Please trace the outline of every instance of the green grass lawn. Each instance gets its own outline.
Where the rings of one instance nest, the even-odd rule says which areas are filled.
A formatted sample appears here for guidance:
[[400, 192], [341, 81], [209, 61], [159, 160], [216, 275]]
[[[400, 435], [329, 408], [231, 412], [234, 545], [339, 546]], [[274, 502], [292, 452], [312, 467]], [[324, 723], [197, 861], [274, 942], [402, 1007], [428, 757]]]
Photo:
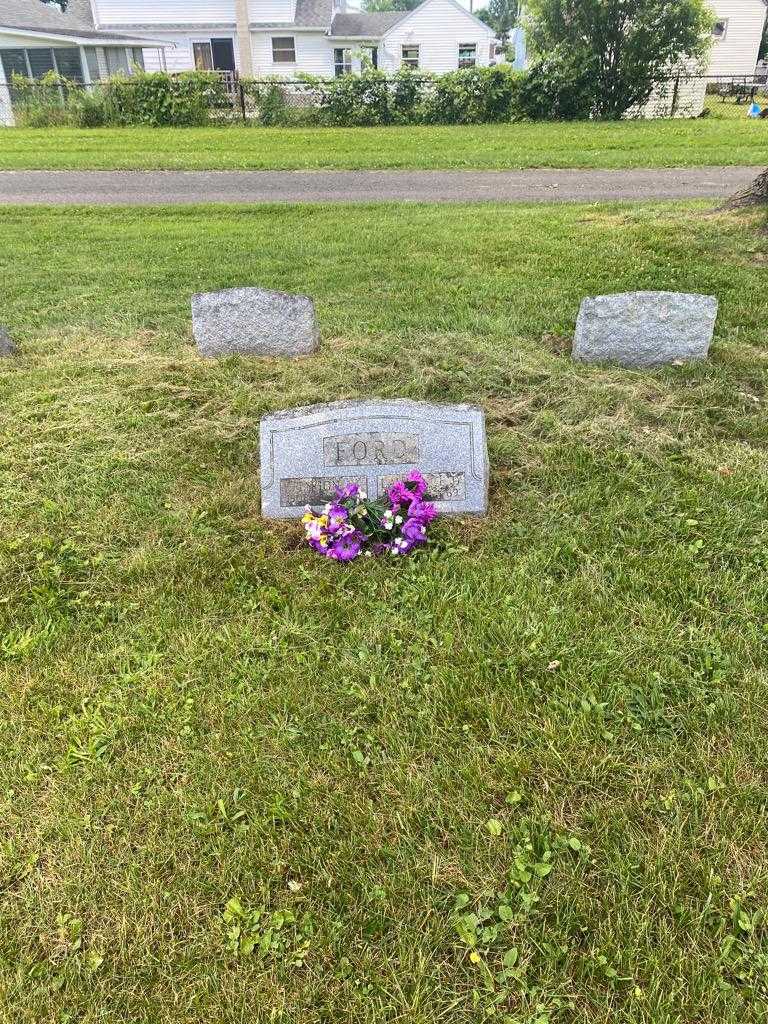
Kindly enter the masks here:
[[[0, 753], [0, 1018], [17, 1024], [177, 1024], [222, 1022], [455, 1024], [494, 1020], [524, 1024], [758, 1024], [768, 1009], [766, 786], [768, 779], [768, 573], [767, 244], [750, 219], [703, 217], [698, 205], [541, 207], [278, 207], [154, 209], [7, 209], [0, 212], [1, 317], [16, 335], [22, 354], [0, 365], [0, 676], [5, 694]], [[279, 407], [372, 395], [479, 402], [487, 412], [491, 466], [490, 515], [477, 521], [443, 521], [433, 550], [397, 563], [329, 564], [299, 545], [300, 528], [259, 519], [258, 417]], [[572, 365], [566, 350], [581, 296], [628, 288], [690, 289], [718, 294], [721, 305], [711, 362], [644, 373]], [[315, 295], [323, 336], [318, 354], [295, 361], [200, 360], [190, 340], [189, 297], [194, 290], [253, 283]]]
[[611, 168], [719, 165], [759, 165], [768, 162], [768, 122], [747, 120], [744, 107], [713, 100], [711, 117], [696, 120], [634, 121], [615, 123], [553, 123], [436, 127], [325, 129], [268, 129], [238, 126], [187, 129], [0, 129], [0, 169], [318, 169], [452, 168], [505, 169], [538, 167]]

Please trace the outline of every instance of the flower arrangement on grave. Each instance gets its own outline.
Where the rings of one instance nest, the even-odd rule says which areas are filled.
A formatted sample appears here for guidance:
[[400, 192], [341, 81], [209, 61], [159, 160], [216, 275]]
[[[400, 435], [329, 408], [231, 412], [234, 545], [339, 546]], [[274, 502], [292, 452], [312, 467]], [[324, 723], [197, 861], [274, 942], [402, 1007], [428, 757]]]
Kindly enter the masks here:
[[388, 487], [383, 498], [372, 500], [354, 483], [336, 489], [335, 500], [325, 506], [321, 513], [315, 514], [309, 506], [302, 520], [309, 545], [316, 551], [326, 557], [340, 561], [350, 561], [360, 556], [405, 555], [428, 541], [428, 527], [438, 515], [435, 505], [426, 500], [427, 482], [417, 469]]

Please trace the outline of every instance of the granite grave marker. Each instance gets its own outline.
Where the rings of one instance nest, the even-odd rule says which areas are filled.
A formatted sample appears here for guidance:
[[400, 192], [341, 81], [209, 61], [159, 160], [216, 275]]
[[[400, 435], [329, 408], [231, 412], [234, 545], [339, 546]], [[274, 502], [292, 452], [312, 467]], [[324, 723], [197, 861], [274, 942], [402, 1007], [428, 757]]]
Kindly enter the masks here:
[[0, 324], [0, 358], [13, 356], [16, 353], [16, 349], [11, 337], [7, 330]]
[[645, 368], [681, 361], [692, 361], [706, 359], [712, 338], [718, 307], [717, 298], [701, 294], [657, 291], [639, 291], [584, 298], [578, 316], [572, 354], [574, 360], [590, 363], [615, 363], [628, 368]]
[[234, 354], [256, 356], [295, 356], [311, 353], [318, 347], [319, 335], [314, 303], [308, 296], [290, 294], [253, 287], [244, 287], [192, 295], [193, 334], [201, 356], [218, 357]]
[[338, 402], [282, 411], [263, 417], [260, 428], [262, 515], [273, 518], [300, 518], [307, 504], [316, 508], [333, 499], [336, 487], [354, 482], [372, 498], [383, 496], [386, 488], [415, 468], [424, 473], [432, 499], [443, 514], [485, 513], [487, 509], [488, 467], [484, 413], [479, 407], [464, 404], [444, 405], [399, 399]]

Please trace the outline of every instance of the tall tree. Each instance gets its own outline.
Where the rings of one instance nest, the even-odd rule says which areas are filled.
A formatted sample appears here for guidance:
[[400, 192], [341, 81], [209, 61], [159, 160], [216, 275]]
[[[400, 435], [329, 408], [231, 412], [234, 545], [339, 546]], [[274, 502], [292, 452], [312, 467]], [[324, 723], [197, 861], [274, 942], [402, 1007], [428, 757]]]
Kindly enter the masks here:
[[543, 56], [558, 51], [592, 69], [591, 80], [594, 91], [594, 114], [601, 118], [619, 118], [628, 110], [646, 102], [656, 87], [669, 78], [682, 66], [697, 66], [703, 61], [711, 42], [712, 16], [703, 0], [529, 0], [526, 6], [529, 16], [527, 23], [528, 35], [533, 51]]
[[364, 0], [363, 4], [364, 10], [371, 12], [406, 11], [415, 9], [424, 0]]
[[518, 0], [490, 0], [488, 6], [477, 12], [477, 17], [490, 27], [505, 46], [518, 17], [520, 7]]
[[768, 17], [764, 23], [762, 37], [758, 55], [758, 59], [761, 60], [768, 58]]

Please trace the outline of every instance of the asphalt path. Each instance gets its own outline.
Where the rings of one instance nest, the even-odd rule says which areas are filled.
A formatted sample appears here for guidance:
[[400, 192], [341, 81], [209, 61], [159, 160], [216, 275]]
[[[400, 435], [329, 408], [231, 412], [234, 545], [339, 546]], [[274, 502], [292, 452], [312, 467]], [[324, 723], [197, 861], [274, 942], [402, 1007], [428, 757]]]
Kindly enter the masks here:
[[713, 167], [606, 170], [536, 169], [513, 171], [332, 171], [0, 171], [0, 205], [39, 204], [134, 205], [221, 203], [283, 203], [458, 202], [584, 202], [665, 200], [725, 197], [747, 185], [764, 167]]

